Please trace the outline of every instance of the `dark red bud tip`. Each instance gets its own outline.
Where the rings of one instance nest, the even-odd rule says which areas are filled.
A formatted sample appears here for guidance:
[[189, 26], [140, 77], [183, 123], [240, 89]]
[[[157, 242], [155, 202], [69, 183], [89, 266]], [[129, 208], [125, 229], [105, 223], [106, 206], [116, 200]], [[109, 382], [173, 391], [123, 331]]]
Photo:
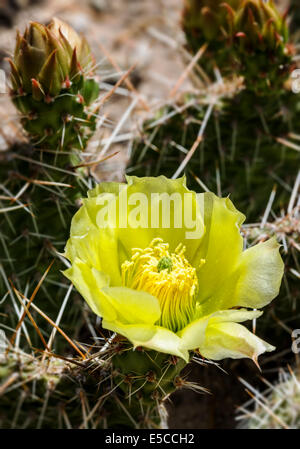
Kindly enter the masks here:
[[235, 37], [239, 37], [246, 38], [247, 37], [245, 33], [243, 32], [239, 32], [235, 34]]
[[45, 102], [48, 104], [52, 103], [54, 101], [53, 97], [51, 97], [48, 93], [45, 97]]
[[176, 365], [178, 362], [178, 357], [173, 355], [170, 357], [170, 362], [172, 365]]
[[262, 34], [260, 33], [258, 33], [258, 37], [260, 42], [263, 43], [264, 40]]
[[285, 11], [282, 16], [282, 20], [285, 22], [290, 12], [290, 7], [288, 7]]
[[63, 83], [62, 87], [68, 89], [70, 88], [72, 84], [68, 76], [67, 76], [64, 82]]
[[233, 9], [232, 8], [228, 3], [225, 2], [221, 4], [220, 7], [226, 8], [228, 13], [230, 14], [233, 19], [235, 14]]
[[277, 42], [281, 42], [282, 41], [282, 37], [275, 29], [274, 36], [275, 34], [275, 38]]
[[255, 23], [255, 18], [252, 10], [250, 6], [248, 6], [248, 19], [252, 25]]
[[33, 78], [31, 79], [32, 85], [33, 85], [38, 88], [39, 88], [39, 84], [37, 80]]
[[84, 99], [82, 95], [80, 94], [78, 94], [77, 97], [77, 102], [81, 104], [84, 104]]

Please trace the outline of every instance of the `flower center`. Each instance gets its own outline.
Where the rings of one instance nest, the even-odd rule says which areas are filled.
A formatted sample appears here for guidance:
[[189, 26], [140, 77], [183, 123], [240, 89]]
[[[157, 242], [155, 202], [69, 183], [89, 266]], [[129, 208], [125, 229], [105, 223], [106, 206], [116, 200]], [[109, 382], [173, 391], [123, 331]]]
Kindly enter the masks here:
[[198, 288], [198, 281], [196, 273], [196, 269], [191, 266], [184, 256], [185, 248], [181, 243], [176, 249], [174, 253], [169, 253], [169, 245], [158, 238], [152, 241], [148, 248], [144, 249], [133, 249], [133, 254], [130, 260], [126, 261], [122, 264], [122, 277], [123, 285], [130, 288], [147, 292], [159, 299], [161, 310], [161, 317], [158, 324], [171, 330], [177, 332], [188, 324], [191, 320], [194, 314], [196, 302], [196, 295]]
[[160, 272], [163, 270], [168, 270], [168, 272], [171, 272], [173, 267], [173, 263], [171, 258], [169, 257], [163, 256], [159, 261], [157, 265], [157, 269], [159, 273]]

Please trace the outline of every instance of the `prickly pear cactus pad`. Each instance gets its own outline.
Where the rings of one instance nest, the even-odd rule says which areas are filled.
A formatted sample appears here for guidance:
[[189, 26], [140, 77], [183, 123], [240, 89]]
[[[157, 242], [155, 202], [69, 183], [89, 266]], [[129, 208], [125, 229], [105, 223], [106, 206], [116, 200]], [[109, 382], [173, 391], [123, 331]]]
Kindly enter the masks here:
[[[179, 371], [190, 359], [195, 350], [208, 359], [219, 360], [230, 357], [236, 359], [247, 357], [257, 363], [258, 356], [266, 351], [272, 351], [274, 347], [260, 339], [239, 323], [259, 317], [263, 313], [258, 310], [270, 302], [278, 293], [283, 273], [283, 264], [276, 239], [272, 239], [244, 251], [240, 227], [245, 218], [234, 206], [228, 198], [222, 199], [211, 193], [197, 194], [187, 189], [184, 177], [173, 181], [162, 176], [155, 178], [127, 177], [127, 184], [103, 183], [90, 191], [81, 208], [75, 215], [72, 221], [70, 238], [67, 243], [65, 253], [72, 265], [64, 273], [73, 283], [95, 313], [101, 317], [103, 327], [125, 337], [126, 351], [115, 357], [112, 361], [123, 376], [142, 378], [136, 385], [146, 404], [156, 391], [145, 380], [151, 371], [157, 376], [155, 365], [162, 366], [172, 356], [180, 360]], [[161, 376], [163, 391], [167, 394], [173, 390], [179, 370], [174, 368]], [[188, 222], [187, 216], [193, 217], [194, 223]]]
[[261, 0], [230, 0], [226, 2], [209, 0], [185, 0], [182, 22], [184, 31], [186, 35], [188, 48], [195, 53], [202, 45], [207, 44], [207, 52], [204, 56], [204, 67], [209, 73], [213, 73], [213, 69], [217, 66], [222, 73], [228, 75], [234, 71], [244, 76], [247, 87], [256, 91], [265, 93], [272, 85], [281, 88], [289, 73], [292, 54], [292, 49], [288, 42], [288, 28], [286, 22], [286, 17], [281, 15], [272, 0], [265, 1]]
[[74, 148], [84, 149], [86, 143], [95, 130], [96, 114], [96, 109], [93, 105], [99, 94], [99, 86], [92, 77], [95, 63], [88, 44], [84, 37], [80, 37], [69, 25], [55, 18], [48, 26], [33, 22], [27, 27], [22, 37], [18, 31], [14, 57], [11, 61], [12, 98], [15, 105], [22, 115], [22, 124], [34, 146], [52, 150]]

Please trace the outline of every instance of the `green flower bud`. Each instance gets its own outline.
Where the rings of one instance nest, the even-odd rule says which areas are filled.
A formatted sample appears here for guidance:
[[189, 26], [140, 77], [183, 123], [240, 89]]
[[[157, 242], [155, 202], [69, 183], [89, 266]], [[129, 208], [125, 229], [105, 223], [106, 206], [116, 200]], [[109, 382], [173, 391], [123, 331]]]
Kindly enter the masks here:
[[17, 32], [16, 45], [13, 60], [10, 60], [12, 90], [11, 94], [13, 102], [22, 115], [22, 125], [33, 145], [49, 149], [70, 149], [76, 148], [83, 149], [96, 128], [97, 107], [94, 103], [99, 94], [99, 86], [93, 75], [94, 60], [89, 46], [85, 39], [77, 34], [69, 25], [56, 18], [47, 26], [37, 23], [30, 23], [23, 35]]
[[85, 71], [92, 68], [93, 58], [89, 46], [84, 38], [78, 35], [75, 30], [65, 23], [58, 19], [54, 18], [48, 26], [33, 22], [26, 29], [22, 37], [18, 32], [14, 58], [11, 62], [12, 72], [12, 82], [14, 90], [19, 90], [25, 93], [33, 93], [36, 98], [41, 96], [36, 93], [36, 82], [33, 90], [32, 80], [35, 80], [40, 85], [41, 91], [47, 96], [53, 97], [58, 95], [67, 81], [74, 77], [81, 72]]
[[207, 42], [215, 44], [218, 42], [224, 44], [228, 39], [232, 37], [232, 32], [233, 16], [237, 8], [241, 2], [240, 0], [230, 0], [226, 2], [223, 0], [185, 0], [185, 4], [183, 12], [182, 24], [185, 31], [190, 49], [195, 52], [200, 48], [200, 46]]
[[288, 43], [288, 29], [285, 18], [280, 14], [272, 0], [265, 1], [261, 0], [185, 0], [185, 7], [183, 13], [183, 28], [186, 35], [188, 49], [195, 54], [204, 43], [208, 44], [207, 50], [202, 60], [208, 73], [213, 75], [213, 69], [217, 66], [223, 74], [227, 75], [235, 72], [244, 76], [246, 85], [257, 92], [267, 92], [272, 86], [281, 88], [291, 68], [291, 48]]
[[288, 42], [289, 34], [285, 17], [280, 14], [272, 0], [265, 2], [262, 0], [244, 0], [235, 15], [234, 26], [234, 51], [240, 67], [240, 73], [244, 76], [247, 87], [259, 94], [264, 94], [271, 93], [275, 90], [280, 90], [292, 69], [292, 49]]
[[244, 34], [242, 41], [243, 41], [245, 47], [250, 47], [254, 51], [257, 46], [262, 49], [275, 50], [277, 46], [283, 45], [286, 43], [288, 36], [288, 31], [286, 23], [282, 18], [271, 0], [267, 4], [261, 0], [246, 0], [236, 14], [235, 19], [235, 31]]

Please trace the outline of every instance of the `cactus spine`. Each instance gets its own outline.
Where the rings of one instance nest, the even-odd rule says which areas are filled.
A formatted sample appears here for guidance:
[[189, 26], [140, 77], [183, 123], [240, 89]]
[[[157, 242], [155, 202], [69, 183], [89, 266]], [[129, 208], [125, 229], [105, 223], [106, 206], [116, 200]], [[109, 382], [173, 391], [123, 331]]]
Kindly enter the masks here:
[[[62, 252], [68, 235], [71, 218], [77, 209], [80, 199], [93, 184], [93, 179], [87, 169], [75, 166], [82, 163], [81, 153], [95, 127], [97, 110], [94, 101], [98, 93], [98, 85], [90, 75], [94, 62], [86, 41], [58, 19], [54, 19], [48, 27], [32, 22], [22, 37], [18, 34], [14, 60], [10, 61], [12, 72], [12, 100], [21, 113], [21, 121], [31, 143], [15, 146], [1, 156], [1, 220], [1, 238], [0, 283], [4, 328], [15, 337], [8, 342], [8, 351], [0, 354], [0, 427], [51, 428], [153, 428], [167, 425], [163, 402], [170, 393], [186, 384], [178, 375], [186, 363], [174, 357], [149, 351], [134, 350], [125, 338], [114, 337], [97, 353], [93, 352], [82, 359], [69, 358], [69, 342], [57, 334], [53, 340], [52, 335], [54, 321], [73, 341], [79, 339], [88, 326], [97, 335], [78, 294], [71, 290], [59, 271], [64, 267], [56, 252]], [[37, 287], [38, 293], [18, 332], [13, 333], [24, 311], [18, 300], [25, 304]], [[31, 352], [35, 348], [44, 348], [48, 351], [54, 351], [58, 358]], [[37, 284], [47, 271], [54, 257], [55, 263], [41, 284]], [[40, 309], [52, 320], [50, 324], [41, 316]], [[30, 316], [34, 319], [40, 334], [33, 325]]]
[[237, 418], [240, 422], [238, 426], [242, 428], [259, 429], [300, 429], [300, 395], [299, 372], [297, 368], [294, 370], [289, 369], [289, 372], [285, 370], [280, 370], [279, 375], [279, 379], [273, 386], [263, 379], [269, 388], [263, 393], [258, 393], [254, 390], [255, 396], [249, 405], [248, 403], [240, 409], [240, 414]]
[[22, 115], [22, 125], [29, 135], [34, 146], [52, 150], [76, 148], [83, 149], [95, 129], [96, 114], [90, 107], [98, 96], [99, 92], [98, 84], [92, 77], [95, 63], [88, 44], [84, 38], [79, 36], [71, 27], [57, 19], [53, 19], [49, 26], [43, 26], [37, 23], [31, 23], [22, 37], [18, 32], [14, 60], [10, 60], [12, 75], [12, 98], [15, 105]]
[[[185, 172], [190, 187], [213, 191], [223, 196], [230, 194], [231, 199], [245, 212], [250, 223], [262, 223], [251, 230], [259, 238], [265, 239], [275, 234], [283, 244], [286, 267], [286, 275], [279, 298], [266, 310], [258, 326], [265, 326], [263, 331], [275, 338], [274, 344], [283, 350], [290, 346], [290, 330], [296, 322], [293, 318], [299, 308], [299, 254], [298, 250], [299, 232], [299, 206], [297, 202], [299, 187], [299, 96], [291, 92], [286, 77], [293, 68], [291, 57], [292, 45], [286, 33], [285, 18], [276, 19], [278, 30], [283, 29], [281, 44], [275, 45], [277, 62], [271, 66], [267, 47], [257, 47], [257, 55], [241, 44], [242, 35], [238, 37], [239, 46], [236, 39], [228, 40], [224, 39], [222, 20], [228, 20], [228, 4], [234, 13], [235, 22], [239, 21], [238, 31], [254, 42], [262, 29], [267, 30], [270, 22], [267, 18], [264, 28], [261, 22], [253, 22], [251, 13], [246, 14], [246, 8], [254, 8], [259, 17], [265, 17], [266, 13], [280, 17], [273, 2], [227, 2], [226, 13], [217, 7], [214, 1], [187, 1], [183, 17], [183, 24], [189, 50], [195, 53], [205, 42], [207, 46], [207, 57], [203, 56], [200, 62], [208, 74], [213, 75], [216, 64], [222, 76], [217, 83], [208, 85], [197, 94], [182, 94], [151, 115], [141, 125], [139, 135], [133, 143], [127, 171], [130, 175], [145, 173], [149, 175], [165, 174], [170, 177], [177, 177]], [[195, 21], [204, 20], [208, 14], [217, 28], [207, 27], [215, 33], [210, 37], [202, 26], [196, 27]], [[268, 226], [264, 216], [267, 207], [270, 221], [273, 213], [274, 222]], [[243, 76], [242, 86], [240, 80], [230, 78], [234, 71]], [[228, 53], [228, 44], [234, 56], [234, 67]], [[266, 77], [262, 77], [264, 64], [269, 69]], [[250, 24], [241, 18], [251, 17]], [[255, 240], [248, 234], [250, 245]], [[259, 64], [252, 64], [256, 56]], [[280, 66], [285, 67], [279, 77]], [[246, 70], [244, 63], [248, 59]]]
[[[287, 136], [298, 133], [299, 121], [299, 97], [292, 93], [286, 83], [286, 79], [293, 66], [285, 19], [280, 16], [272, 2], [248, 1], [241, 0], [229, 6], [234, 11], [234, 23], [238, 23], [236, 30], [243, 34], [243, 44], [236, 45], [234, 38], [230, 50], [238, 64], [234, 69], [226, 66], [226, 62], [217, 64], [221, 74], [236, 73], [243, 76], [243, 85], [238, 79], [232, 80], [224, 77], [221, 84], [209, 86], [198, 95], [183, 95], [173, 104], [168, 104], [145, 122], [141, 127], [142, 145], [137, 138], [134, 143], [128, 168], [128, 174], [137, 174], [142, 172], [145, 165], [148, 176], [162, 172], [170, 176], [179, 175], [178, 168], [190, 150], [187, 163], [183, 163], [181, 172], [185, 171], [189, 179], [189, 185], [195, 187], [199, 181], [209, 190], [224, 194], [232, 193], [232, 198], [251, 220], [257, 220], [267, 203], [274, 184], [278, 184], [276, 197], [273, 204], [274, 210], [280, 210], [287, 202], [298, 172], [299, 154], [288, 141]], [[183, 26], [189, 43], [192, 35], [198, 39], [196, 47], [190, 46], [191, 51], [198, 49], [204, 43], [208, 44], [208, 56], [202, 67], [208, 71], [212, 53], [215, 58], [228, 61], [227, 48], [223, 42], [219, 44], [216, 36], [220, 36], [223, 27], [220, 23], [221, 18], [228, 20], [228, 2], [226, 9], [226, 15], [220, 5], [221, 16], [217, 15], [218, 7], [213, 9], [214, 23], [217, 30], [212, 37], [206, 36], [203, 28], [200, 34], [192, 32], [192, 28], [188, 27], [190, 17], [194, 19], [204, 16], [203, 10], [212, 9], [212, 4], [208, 1], [186, 1], [186, 7], [183, 16]], [[208, 103], [213, 103], [211, 114], [204, 120]], [[272, 49], [277, 52], [274, 62], [270, 67], [270, 53]], [[196, 145], [199, 130], [203, 121], [206, 126], [200, 131], [204, 133]], [[260, 37], [264, 45], [255, 46], [255, 52], [251, 47]], [[267, 31], [271, 25], [271, 38]], [[268, 68], [267, 73], [262, 69], [263, 65]], [[279, 33], [282, 38], [277, 43]], [[213, 101], [208, 100], [208, 93]], [[213, 47], [219, 45], [218, 50]]]
[[11, 351], [0, 359], [0, 428], [103, 428], [118, 429], [163, 428], [167, 426], [167, 415], [163, 403], [170, 393], [189, 384], [178, 375], [186, 363], [170, 356], [152, 351], [132, 351], [127, 342], [117, 337], [93, 354], [87, 355], [86, 360], [76, 359], [63, 360], [27, 354], [21, 351]]
[[[31, 23], [22, 37], [18, 32], [14, 57], [11, 61], [12, 100], [21, 114], [21, 121], [29, 140], [28, 144], [17, 144], [0, 155], [0, 177], [1, 181], [0, 218], [1, 255], [0, 260], [0, 297], [5, 298], [3, 305], [5, 312], [4, 325], [15, 328], [18, 316], [11, 310], [19, 310], [19, 301], [14, 297], [12, 285], [26, 296], [31, 296], [41, 276], [49, 266], [54, 257], [56, 262], [41, 288], [37, 301], [43, 310], [55, 321], [65, 297], [68, 287], [58, 270], [64, 267], [57, 255], [57, 251], [62, 251], [66, 240], [69, 223], [78, 206], [78, 201], [84, 194], [93, 181], [88, 169], [75, 167], [83, 163], [82, 152], [95, 129], [98, 109], [95, 102], [99, 89], [96, 80], [92, 77], [94, 60], [87, 42], [66, 24], [57, 19], [53, 19], [49, 26]], [[75, 293], [73, 305], [65, 310], [61, 322], [66, 325], [65, 330], [80, 329], [82, 322], [79, 299]], [[27, 322], [33, 345], [38, 341], [36, 333], [29, 322]], [[46, 335], [50, 332], [42, 319]]]

